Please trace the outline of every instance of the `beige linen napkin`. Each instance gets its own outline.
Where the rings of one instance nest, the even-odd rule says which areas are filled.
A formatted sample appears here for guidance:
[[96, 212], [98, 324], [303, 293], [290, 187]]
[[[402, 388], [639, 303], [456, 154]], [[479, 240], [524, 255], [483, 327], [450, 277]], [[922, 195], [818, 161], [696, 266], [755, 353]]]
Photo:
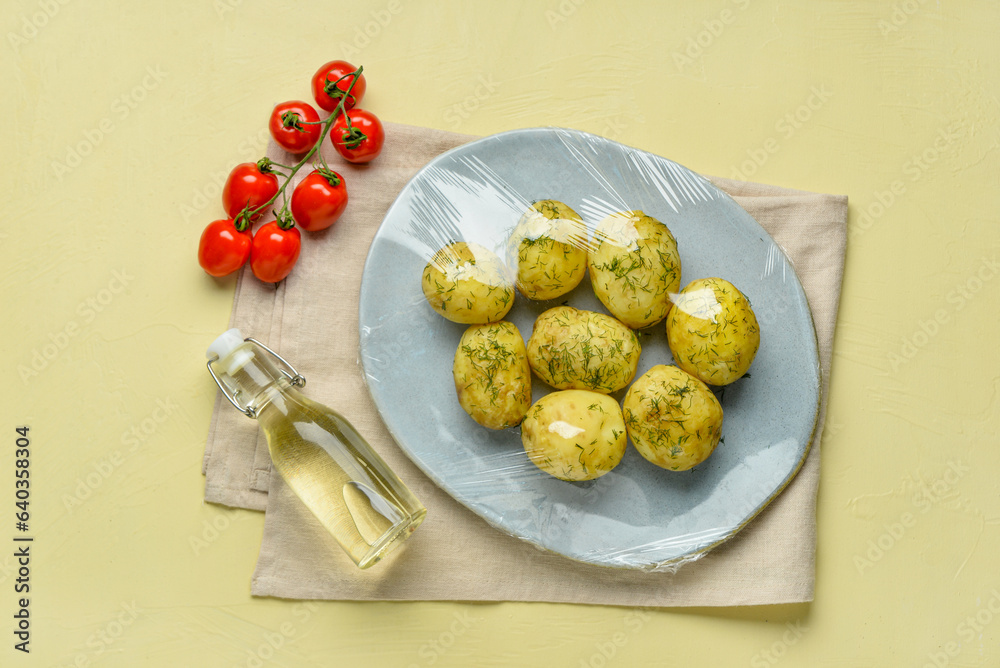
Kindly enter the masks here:
[[[673, 574], [626, 571], [581, 564], [541, 550], [495, 529], [438, 488], [399, 449], [384, 426], [367, 391], [358, 359], [358, 304], [363, 265], [369, 245], [390, 204], [408, 180], [433, 157], [475, 137], [387, 123], [385, 151], [372, 166], [346, 166], [331, 154], [326, 157], [347, 179], [350, 201], [346, 214], [330, 230], [305, 236], [299, 265], [277, 290], [258, 281], [245, 269], [238, 280], [231, 323], [278, 351], [308, 377], [307, 395], [345, 414], [428, 508], [428, 518], [404, 546], [383, 563], [360, 572], [276, 473], [271, 474], [266, 443], [256, 424], [217, 396], [205, 452], [206, 501], [266, 511], [264, 534], [252, 586], [253, 595], [308, 599], [385, 600], [549, 601], [634, 606], [714, 606], [774, 604], [812, 600], [815, 574], [815, 507], [819, 476], [819, 438], [823, 426], [833, 337], [841, 286], [846, 240], [847, 198], [712, 178], [766, 228], [792, 259], [814, 314], [824, 379], [820, 418], [812, 448], [800, 472], [779, 497], [735, 537]], [[267, 155], [280, 163], [290, 159], [272, 144]]]

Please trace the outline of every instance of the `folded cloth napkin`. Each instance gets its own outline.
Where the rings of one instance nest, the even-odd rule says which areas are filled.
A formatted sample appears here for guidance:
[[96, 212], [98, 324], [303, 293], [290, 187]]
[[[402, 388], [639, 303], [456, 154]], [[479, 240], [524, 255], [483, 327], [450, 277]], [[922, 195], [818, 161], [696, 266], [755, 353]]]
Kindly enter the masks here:
[[[762, 224], [789, 255], [804, 287], [815, 321], [823, 375], [820, 416], [810, 454], [795, 479], [761, 514], [733, 538], [674, 573], [647, 573], [589, 566], [541, 550], [497, 530], [442, 491], [405, 456], [385, 428], [367, 390], [358, 360], [358, 305], [363, 266], [371, 241], [395, 196], [420, 168], [440, 153], [474, 139], [467, 135], [387, 123], [385, 149], [373, 166], [349, 166], [328, 155], [347, 180], [350, 203], [344, 216], [331, 228], [305, 238], [297, 267], [276, 289], [255, 279], [246, 267], [238, 278], [230, 325], [269, 344], [309, 378], [308, 395], [345, 415], [429, 509], [427, 519], [406, 545], [385, 562], [365, 571], [359, 570], [271, 468], [268, 449], [255, 421], [234, 410], [221, 394], [216, 399], [204, 459], [206, 501], [266, 511], [264, 534], [252, 585], [253, 595], [303, 599], [380, 600], [547, 601], [632, 606], [718, 606], [774, 604], [812, 600], [815, 576], [816, 506], [822, 433], [834, 331], [842, 279], [846, 241], [847, 198], [716, 178], [711, 179]], [[289, 157], [271, 143], [267, 156], [285, 164]]]

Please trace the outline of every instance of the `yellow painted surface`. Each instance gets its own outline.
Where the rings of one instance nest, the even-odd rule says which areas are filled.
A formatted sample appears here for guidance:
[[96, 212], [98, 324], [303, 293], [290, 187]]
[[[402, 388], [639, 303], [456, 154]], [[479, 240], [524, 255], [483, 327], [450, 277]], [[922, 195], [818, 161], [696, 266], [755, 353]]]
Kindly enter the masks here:
[[[6, 201], [0, 229], [3, 370], [0, 456], [0, 666], [655, 666], [781, 666], [1000, 665], [1000, 419], [998, 168], [1000, 6], [990, 2], [616, 2], [424, 3], [412, 1], [126, 3], [16, 0], [0, 10], [0, 128]], [[307, 80], [319, 64], [339, 55], [364, 65], [370, 82], [366, 104], [386, 120], [484, 134], [525, 126], [560, 125], [591, 131], [664, 155], [700, 172], [851, 196], [850, 238], [822, 460], [816, 600], [810, 604], [755, 608], [634, 611], [609, 607], [511, 603], [309, 604], [250, 598], [249, 582], [262, 529], [262, 515], [203, 504], [200, 461], [215, 389], [201, 365], [204, 348], [227, 324], [234, 282], [207, 279], [194, 260], [199, 230], [219, 214], [218, 185], [234, 162], [261, 155], [272, 104], [308, 95]], [[31, 655], [14, 651], [14, 428], [30, 424], [32, 445]]]

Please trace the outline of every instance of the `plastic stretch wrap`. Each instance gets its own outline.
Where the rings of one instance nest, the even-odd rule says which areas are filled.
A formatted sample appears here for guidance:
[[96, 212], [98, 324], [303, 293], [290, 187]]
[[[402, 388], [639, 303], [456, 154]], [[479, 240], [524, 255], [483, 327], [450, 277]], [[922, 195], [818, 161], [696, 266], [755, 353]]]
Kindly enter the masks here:
[[[773, 499], [795, 475], [807, 454], [817, 416], [820, 375], [814, 329], [804, 292], [786, 255], [756, 221], [710, 181], [669, 160], [573, 129], [539, 128], [502, 133], [457, 148], [432, 161], [406, 186], [388, 212], [369, 252], [361, 288], [360, 356], [369, 390], [391, 433], [410, 458], [445, 491], [503, 532], [576, 560], [605, 566], [655, 571], [674, 570], [735, 534]], [[542, 470], [526, 454], [520, 426], [502, 427], [523, 413], [528, 397], [518, 397], [516, 364], [478, 357], [493, 388], [492, 402], [473, 397], [481, 413], [493, 413], [493, 429], [479, 425], [459, 403], [452, 365], [470, 322], [505, 321], [514, 324], [527, 344], [540, 314], [562, 305], [615, 317], [625, 325], [592, 318], [572, 326], [575, 337], [553, 353], [555, 343], [534, 342], [537, 372], [530, 374], [532, 403], [557, 390], [541, 379], [568, 387], [593, 387], [621, 406], [629, 387], [654, 365], [673, 365], [664, 312], [678, 301], [689, 318], [686, 339], [703, 337], [706, 346], [686, 349], [687, 367], [716, 363], [722, 374], [740, 375], [741, 355], [753, 355], [746, 322], [734, 337], [700, 334], [690, 320], [736, 327], [725, 297], [704, 286], [682, 299], [677, 292], [694, 279], [724, 278], [750, 300], [759, 332], [759, 348], [746, 376], [710, 387], [723, 409], [720, 443], [706, 460], [687, 470], [669, 470], [645, 460], [631, 439], [616, 467], [614, 452], [598, 465], [585, 453], [563, 472], [590, 480], [565, 481]], [[685, 416], [624, 411], [630, 428], [655, 426], [645, 432], [667, 434], [667, 421], [695, 430]], [[588, 426], [556, 421], [543, 431], [571, 437]], [[676, 241], [679, 275], [672, 274], [670, 243], [655, 224], [658, 220]], [[618, 446], [619, 429], [611, 429], [607, 450]], [[447, 274], [458, 281], [457, 291], [441, 279]], [[500, 357], [522, 354], [506, 344]], [[671, 334], [671, 342], [681, 347], [684, 336]], [[439, 273], [425, 280], [428, 263]], [[630, 352], [633, 339], [642, 353]]]

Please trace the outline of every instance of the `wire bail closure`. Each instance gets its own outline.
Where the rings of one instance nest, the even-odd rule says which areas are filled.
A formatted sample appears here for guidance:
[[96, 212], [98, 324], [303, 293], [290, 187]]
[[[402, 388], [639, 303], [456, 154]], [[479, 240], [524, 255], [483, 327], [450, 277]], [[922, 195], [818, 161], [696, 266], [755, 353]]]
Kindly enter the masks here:
[[[243, 340], [254, 344], [273, 356], [284, 366], [279, 366], [279, 371], [284, 375], [291, 385], [300, 388], [306, 386], [306, 379], [293, 366], [277, 353], [264, 344], [252, 337], [248, 337]], [[235, 408], [251, 418], [256, 418], [256, 410], [251, 407], [244, 407], [238, 401], [239, 389], [232, 394], [223, 384], [212, 368], [212, 364], [219, 359], [218, 354], [207, 362], [207, 369], [223, 394]]]

